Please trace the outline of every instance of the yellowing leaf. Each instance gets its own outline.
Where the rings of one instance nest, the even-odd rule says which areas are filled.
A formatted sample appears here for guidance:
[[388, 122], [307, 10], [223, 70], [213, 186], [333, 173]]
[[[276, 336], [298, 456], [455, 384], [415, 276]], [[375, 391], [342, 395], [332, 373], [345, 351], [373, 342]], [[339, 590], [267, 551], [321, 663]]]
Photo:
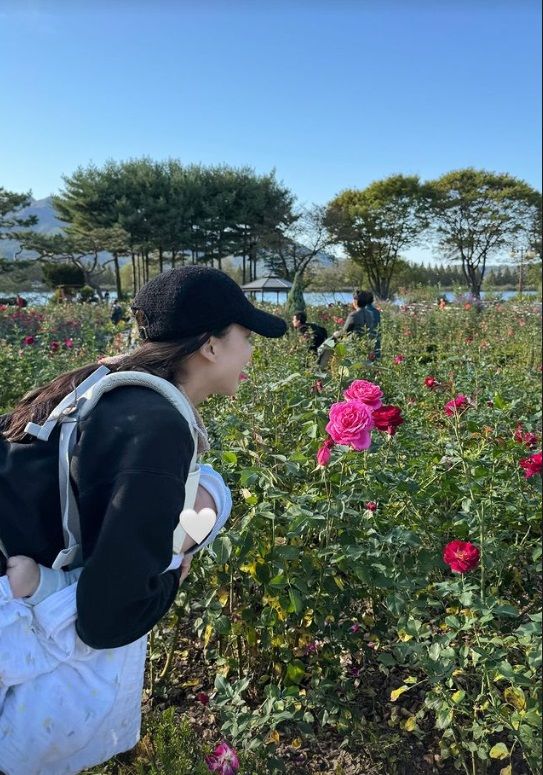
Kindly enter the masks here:
[[296, 738], [292, 740], [291, 745], [293, 748], [298, 749], [301, 747], [302, 743], [302, 742], [300, 738]]
[[409, 732], [413, 731], [417, 728], [417, 724], [416, 717], [412, 715], [405, 722], [404, 729]]
[[229, 595], [228, 591], [224, 590], [218, 593], [218, 600], [221, 606], [225, 606], [229, 599]]
[[252, 497], [252, 493], [246, 488], [242, 488], [241, 491], [242, 495], [246, 500]]
[[509, 765], [508, 765], [500, 770], [500, 775], [512, 775], [512, 767], [510, 763]]
[[303, 617], [303, 622], [306, 627], [308, 627], [312, 624], [313, 620], [313, 609], [307, 609]]
[[404, 629], [400, 629], [398, 632], [398, 637], [400, 641], [405, 642], [410, 641], [413, 637], [413, 636], [407, 633]]
[[525, 696], [523, 690], [517, 687], [507, 687], [504, 692], [504, 697], [505, 701], [512, 705], [516, 710], [520, 711], [525, 709], [526, 705], [526, 701]]
[[279, 743], [280, 739], [280, 735], [278, 731], [276, 730], [272, 730], [268, 735], [265, 740], [266, 743], [275, 743], [275, 744]]
[[209, 624], [207, 624], [204, 633], [204, 647], [208, 648], [207, 647], [207, 646], [212, 636], [213, 632], [213, 627]]
[[183, 688], [193, 687], [200, 686], [202, 685], [200, 679], [191, 679], [182, 683], [181, 686]]
[[390, 695], [390, 700], [394, 702], [395, 701], [405, 692], [408, 691], [409, 687], [405, 685], [403, 685], [398, 688], [392, 691]]
[[465, 695], [465, 691], [461, 690], [458, 690], [453, 693], [451, 697], [452, 701], [456, 704], [458, 704], [464, 699]]
[[408, 677], [404, 679], [405, 684], [411, 685], [417, 683], [417, 678], [413, 676], [408, 676]]
[[491, 749], [489, 753], [490, 757], [494, 759], [504, 759], [509, 756], [509, 752], [507, 746], [501, 742], [494, 745]]

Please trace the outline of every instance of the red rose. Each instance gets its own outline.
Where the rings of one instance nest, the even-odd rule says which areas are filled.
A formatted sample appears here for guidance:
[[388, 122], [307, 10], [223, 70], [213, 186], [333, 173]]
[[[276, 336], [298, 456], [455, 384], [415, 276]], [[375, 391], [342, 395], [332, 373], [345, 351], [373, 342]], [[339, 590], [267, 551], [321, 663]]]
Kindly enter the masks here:
[[468, 572], [476, 568], [478, 564], [480, 553], [478, 548], [470, 542], [465, 542], [458, 540], [454, 540], [446, 545], [444, 549], [443, 556], [445, 563], [449, 565], [452, 571], [456, 573], [463, 573]]
[[375, 428], [381, 431], [385, 431], [391, 436], [395, 434], [397, 427], [404, 422], [404, 418], [402, 417], [400, 408], [392, 405], [384, 405], [373, 412], [373, 419]]
[[529, 478], [537, 474], [542, 474], [542, 452], [532, 454], [529, 458], [522, 459], [518, 462], [523, 469], [525, 478]]
[[434, 376], [428, 376], [424, 378], [424, 382], [425, 386], [430, 389], [434, 388], [438, 383]]
[[369, 511], [374, 512], [377, 510], [377, 503], [373, 501], [368, 501], [370, 502], [365, 503], [365, 509]]
[[458, 394], [454, 399], [446, 403], [444, 407], [444, 411], [447, 416], [453, 416], [469, 408], [470, 404], [469, 399], [463, 394]]
[[209, 698], [208, 694], [202, 691], [197, 694], [196, 695], [196, 700], [206, 706], [209, 702]]

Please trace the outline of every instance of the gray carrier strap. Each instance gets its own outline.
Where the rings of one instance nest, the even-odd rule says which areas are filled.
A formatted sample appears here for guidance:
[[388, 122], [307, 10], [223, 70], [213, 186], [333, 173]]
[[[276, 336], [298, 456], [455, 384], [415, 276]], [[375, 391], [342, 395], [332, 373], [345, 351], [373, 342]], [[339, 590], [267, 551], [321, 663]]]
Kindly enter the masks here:
[[82, 563], [79, 510], [70, 479], [70, 461], [77, 438], [76, 430], [78, 421], [86, 417], [92, 410], [103, 394], [117, 387], [126, 386], [141, 386], [153, 389], [161, 394], [174, 405], [187, 421], [194, 441], [194, 451], [189, 470], [188, 504], [186, 497], [184, 507], [192, 507], [199, 479], [199, 470], [196, 462], [198, 453], [197, 424], [191, 405], [175, 386], [163, 379], [149, 374], [138, 372], [118, 372], [111, 374], [106, 366], [101, 366], [58, 404], [42, 426], [29, 422], [24, 431], [41, 440], [47, 440], [57, 423], [61, 424], [59, 447], [59, 487], [65, 548], [59, 552], [52, 566], [56, 570], [70, 565], [76, 567]]

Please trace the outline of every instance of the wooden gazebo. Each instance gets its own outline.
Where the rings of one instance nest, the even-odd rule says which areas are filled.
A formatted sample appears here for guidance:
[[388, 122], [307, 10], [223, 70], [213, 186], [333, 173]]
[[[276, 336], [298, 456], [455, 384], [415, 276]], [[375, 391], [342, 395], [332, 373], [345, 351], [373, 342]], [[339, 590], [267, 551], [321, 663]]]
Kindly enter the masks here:
[[287, 295], [292, 285], [292, 283], [282, 278], [270, 276], [267, 276], [243, 285], [241, 287], [244, 292], [255, 295], [259, 292], [262, 294], [261, 299], [262, 301], [265, 292], [276, 292], [277, 298], [277, 303], [279, 303], [279, 293], [286, 293]]

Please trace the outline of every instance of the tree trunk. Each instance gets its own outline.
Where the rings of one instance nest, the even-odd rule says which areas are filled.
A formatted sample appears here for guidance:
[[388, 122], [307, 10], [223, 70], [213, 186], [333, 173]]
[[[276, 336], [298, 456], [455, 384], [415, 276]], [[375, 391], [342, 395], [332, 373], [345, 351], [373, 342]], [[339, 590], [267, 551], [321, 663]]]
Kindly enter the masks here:
[[163, 250], [161, 246], [160, 246], [158, 250], [159, 266], [159, 273], [162, 274], [163, 272]]
[[122, 286], [121, 279], [119, 262], [118, 257], [118, 253], [114, 251], [113, 255], [114, 267], [115, 272], [116, 288], [117, 297], [120, 301], [122, 298]]
[[131, 254], [132, 269], [133, 285], [133, 295], [135, 295], [136, 294], [138, 289], [137, 284], [137, 271], [135, 254], [133, 251]]

